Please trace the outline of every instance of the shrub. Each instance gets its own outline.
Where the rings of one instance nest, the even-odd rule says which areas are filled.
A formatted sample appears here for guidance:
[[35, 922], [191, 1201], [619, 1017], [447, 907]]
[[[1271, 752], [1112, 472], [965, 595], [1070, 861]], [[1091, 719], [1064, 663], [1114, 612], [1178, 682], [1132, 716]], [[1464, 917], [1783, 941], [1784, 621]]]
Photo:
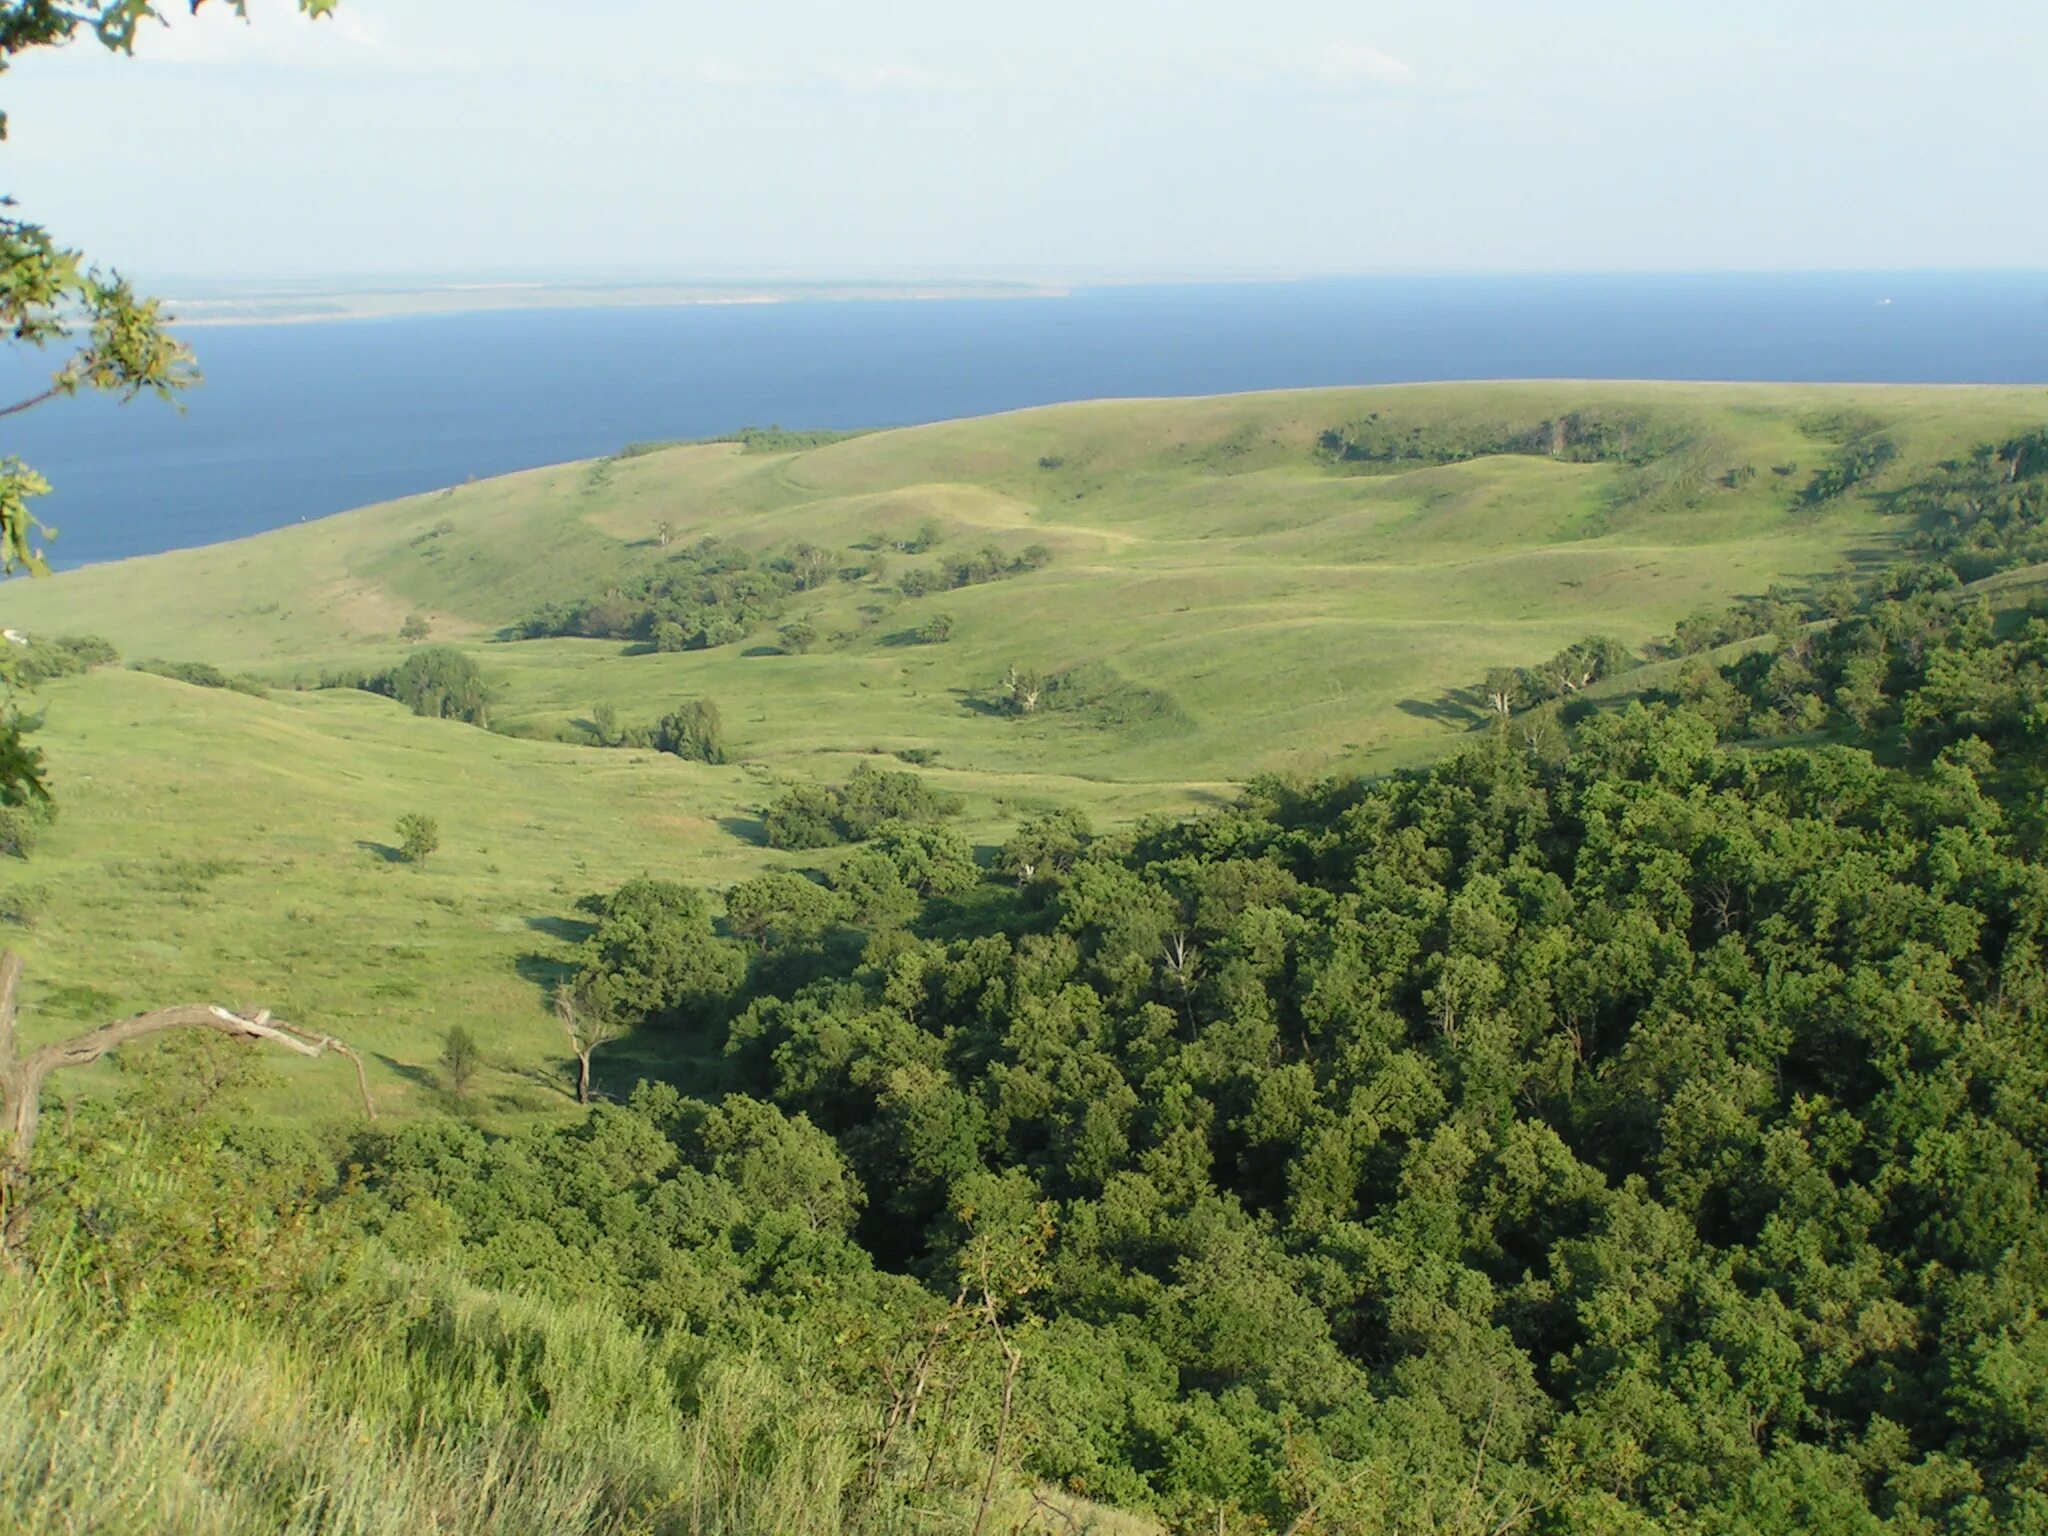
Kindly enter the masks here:
[[171, 662], [159, 660], [146, 660], [131, 663], [131, 670], [166, 677], [195, 687], [226, 689], [258, 697], [268, 697], [268, 687], [262, 680], [248, 674], [228, 674], [212, 664], [201, 662]]
[[80, 674], [93, 668], [116, 663], [119, 658], [113, 644], [98, 635], [56, 637], [49, 640], [32, 639], [25, 649], [14, 658], [17, 678], [24, 687], [33, 688], [53, 678]]
[[882, 852], [862, 849], [850, 855], [832, 875], [832, 886], [847, 921], [869, 930], [895, 929], [910, 921], [918, 911], [919, 895], [907, 884], [897, 861]]
[[530, 638], [552, 635], [651, 640], [660, 651], [710, 647], [728, 643], [779, 616], [783, 600], [816, 570], [830, 574], [837, 557], [823, 550], [805, 558], [801, 575], [794, 560], [780, 557], [772, 559], [708, 537], [687, 548], [672, 551], [635, 580], [571, 602], [544, 604], [507, 632], [511, 637]]
[[27, 859], [39, 840], [43, 830], [55, 815], [51, 801], [31, 800], [19, 806], [0, 805], [0, 855]]
[[778, 633], [782, 649], [789, 654], [801, 654], [808, 651], [816, 641], [817, 633], [815, 627], [806, 621], [800, 620], [781, 626]]
[[954, 814], [960, 809], [959, 797], [932, 790], [918, 774], [880, 769], [864, 762], [838, 791], [838, 822], [847, 840], [863, 840], [889, 821], [925, 822]]
[[459, 1025], [447, 1030], [440, 1060], [447, 1075], [450, 1090], [458, 1099], [467, 1097], [469, 1087], [480, 1065], [480, 1053], [475, 1041], [466, 1029]]
[[48, 900], [48, 890], [42, 886], [21, 884], [0, 888], [0, 920], [28, 930], [34, 929]]
[[388, 693], [422, 717], [455, 719], [478, 725], [487, 725], [489, 692], [473, 659], [449, 646], [435, 646], [417, 651], [392, 672], [379, 679], [378, 691]]
[[800, 785], [790, 790], [763, 811], [763, 818], [768, 846], [779, 849], [804, 850], [832, 846], [843, 840], [837, 825], [838, 802], [834, 792], [822, 786]]
[[866, 839], [891, 822], [926, 823], [958, 812], [960, 798], [930, 789], [915, 773], [878, 769], [865, 763], [840, 787], [796, 786], [764, 810], [764, 820], [770, 847], [805, 850]]
[[1015, 878], [1020, 885], [1052, 881], [1071, 867], [1092, 838], [1092, 828], [1085, 814], [1077, 809], [1063, 808], [1025, 822], [997, 854], [996, 869]]
[[657, 750], [690, 760], [722, 765], [727, 759], [722, 734], [722, 723], [716, 705], [708, 699], [689, 700], [659, 720], [653, 732], [652, 744]]
[[951, 639], [954, 629], [954, 620], [950, 615], [942, 613], [934, 615], [918, 627], [914, 633], [919, 643], [929, 644], [945, 643]]
[[400, 853], [407, 861], [420, 866], [439, 846], [438, 827], [435, 819], [413, 811], [402, 815], [397, 822], [397, 834], [400, 840]]
[[745, 638], [748, 632], [748, 626], [738, 618], [720, 617], [706, 622], [697, 637], [700, 646], [707, 649], [735, 643]]

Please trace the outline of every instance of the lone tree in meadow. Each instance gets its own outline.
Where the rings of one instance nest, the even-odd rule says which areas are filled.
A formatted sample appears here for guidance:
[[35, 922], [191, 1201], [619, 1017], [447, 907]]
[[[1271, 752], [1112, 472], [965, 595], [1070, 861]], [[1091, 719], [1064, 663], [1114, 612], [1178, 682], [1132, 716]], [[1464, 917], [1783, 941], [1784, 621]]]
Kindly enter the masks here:
[[399, 631], [400, 638], [409, 643], [415, 644], [428, 638], [431, 626], [423, 613], [416, 611], [408, 615]]
[[466, 1098], [470, 1087], [481, 1064], [480, 1052], [474, 1039], [464, 1027], [457, 1025], [447, 1030], [440, 1059], [452, 1093], [458, 1099]]
[[1044, 690], [1043, 676], [1032, 669], [1021, 669], [1013, 664], [1007, 670], [1003, 681], [1005, 707], [1013, 714], [1031, 714], [1037, 709]]
[[591, 989], [565, 981], [557, 985], [554, 997], [555, 1013], [564, 1030], [578, 1064], [578, 1104], [587, 1105], [591, 1102], [591, 1058], [597, 1050], [617, 1039], [624, 1032], [623, 1027]]
[[401, 855], [413, 865], [423, 865], [427, 859], [439, 846], [438, 824], [434, 819], [417, 812], [409, 812], [399, 818], [396, 829], [400, 842], [399, 847]]

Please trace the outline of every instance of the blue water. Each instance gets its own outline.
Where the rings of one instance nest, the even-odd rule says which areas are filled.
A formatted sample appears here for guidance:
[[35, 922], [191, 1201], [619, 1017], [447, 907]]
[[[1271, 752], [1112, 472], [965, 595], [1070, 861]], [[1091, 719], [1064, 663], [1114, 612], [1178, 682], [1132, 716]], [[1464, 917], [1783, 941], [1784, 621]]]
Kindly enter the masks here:
[[891, 301], [477, 314], [287, 326], [208, 327], [189, 332], [207, 377], [179, 412], [155, 402], [58, 401], [0, 425], [0, 450], [29, 460], [59, 487], [39, 506], [61, 535], [49, 552], [60, 567], [222, 540], [388, 498], [530, 466], [609, 452], [634, 439], [704, 436], [750, 424], [820, 427], [891, 426], [1082, 398], [1460, 378], [1568, 377], [2024, 383], [2048, 381], [2048, 273], [1898, 275], [1374, 278], [1252, 285], [1188, 285], [1097, 289], [1049, 300]]

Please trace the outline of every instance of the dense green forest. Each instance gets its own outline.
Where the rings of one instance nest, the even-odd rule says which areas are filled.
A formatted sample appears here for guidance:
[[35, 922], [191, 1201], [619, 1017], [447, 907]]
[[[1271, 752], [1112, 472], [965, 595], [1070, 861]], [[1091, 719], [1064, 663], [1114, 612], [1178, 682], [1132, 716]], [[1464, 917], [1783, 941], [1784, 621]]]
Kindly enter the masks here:
[[[1719, 665], [1702, 657], [1647, 703], [1513, 712], [1437, 767], [1375, 782], [1258, 780], [1230, 810], [1099, 837], [1073, 815], [1027, 823], [985, 874], [889, 773], [777, 813], [869, 842], [830, 882], [770, 875], [732, 893], [724, 926], [697, 892], [652, 881], [595, 895], [573, 997], [693, 1063], [694, 1092], [625, 1084], [580, 1120], [495, 1138], [455, 1118], [369, 1128], [344, 1141], [237, 1124], [228, 1108], [247, 1057], [198, 1046], [135, 1079], [145, 1118], [89, 1101], [51, 1142], [30, 1242], [49, 1326], [122, 1342], [233, 1332], [287, 1358], [347, 1333], [358, 1373], [333, 1400], [381, 1456], [500, 1481], [495, 1529], [868, 1530], [1060, 1523], [1016, 1491], [1058, 1489], [1198, 1531], [2048, 1531], [2048, 1244], [2039, 1174], [2048, 1145], [2047, 813], [2048, 621], [1888, 576], [1832, 621], [1797, 620]], [[251, 1431], [211, 1447], [244, 1499], [299, 1500], [321, 1466]], [[45, 1393], [79, 1390], [52, 1364]]]

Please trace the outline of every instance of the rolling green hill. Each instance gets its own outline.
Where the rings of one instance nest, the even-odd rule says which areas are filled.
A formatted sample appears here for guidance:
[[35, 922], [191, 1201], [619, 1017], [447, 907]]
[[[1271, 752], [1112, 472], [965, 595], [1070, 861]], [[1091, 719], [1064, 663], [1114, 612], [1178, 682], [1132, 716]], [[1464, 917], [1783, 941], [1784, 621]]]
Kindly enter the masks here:
[[[1592, 632], [1639, 647], [1697, 608], [1885, 563], [1904, 526], [1887, 497], [1941, 460], [2048, 419], [2041, 390], [1536, 384], [1443, 386], [1084, 404], [866, 435], [794, 453], [734, 443], [677, 446], [454, 488], [261, 536], [0, 587], [0, 622], [36, 633], [100, 632], [130, 657], [204, 661], [283, 684], [390, 664], [409, 613], [477, 658], [497, 693], [494, 726], [541, 741], [413, 718], [392, 702], [348, 690], [243, 695], [111, 671], [49, 685], [41, 735], [65, 812], [30, 865], [7, 860], [0, 881], [34, 889], [32, 1031], [186, 994], [263, 1001], [358, 1040], [394, 1105], [417, 1097], [446, 1027], [462, 1022], [487, 1042], [486, 1102], [510, 1114], [544, 1108], [560, 1087], [532, 1074], [561, 1055], [543, 986], [581, 931], [576, 898], [645, 871], [719, 888], [764, 868], [822, 861], [759, 847], [758, 811], [780, 782], [839, 779], [873, 752], [909, 752], [967, 804], [963, 828], [986, 851], [1031, 811], [1072, 804], [1105, 825], [1219, 802], [1261, 770], [1382, 769], [1431, 759], [1480, 718], [1470, 687], [1491, 665], [1531, 663]], [[709, 536], [765, 561], [804, 544], [824, 550], [836, 572], [734, 642], [668, 654], [621, 638], [499, 639], [533, 610], [630, 588]], [[720, 704], [737, 767], [572, 746], [597, 701], [642, 722], [696, 695]], [[1012, 719], [994, 705], [1007, 668], [1107, 667], [1108, 704]], [[917, 598], [905, 578], [990, 546], [1007, 558], [1034, 544], [1051, 551], [1043, 568]], [[446, 849], [420, 872], [388, 862], [394, 817], [417, 808], [440, 820]], [[799, 620], [817, 633], [807, 654], [784, 654], [775, 629]], [[935, 613], [953, 620], [945, 644], [913, 643]]]
[[[1282, 767], [1379, 766], [1423, 758], [1466, 720], [1452, 695], [1490, 665], [1527, 663], [1593, 631], [1641, 644], [1699, 605], [1884, 560], [1896, 526], [1882, 514], [1882, 493], [1926, 465], [2048, 415], [2041, 391], [1531, 384], [1304, 392], [1201, 400], [1092, 403], [864, 436], [803, 453], [750, 453], [737, 444], [702, 445], [535, 471], [302, 525], [234, 544], [117, 564], [0, 591], [0, 619], [26, 629], [104, 632], [128, 654], [196, 658], [281, 679], [391, 659], [410, 611], [476, 653], [501, 691], [500, 720], [554, 732], [606, 697], [628, 715], [657, 712], [680, 694], [714, 697], [746, 758], [803, 769], [814, 752], [925, 747], [949, 767], [998, 774], [1073, 771], [1129, 783], [1190, 784]], [[623, 657], [621, 644], [550, 639], [498, 645], [491, 637], [536, 608], [629, 584], [707, 534], [767, 555], [808, 541], [853, 572], [928, 523], [941, 535], [928, 556], [889, 553], [885, 572], [795, 595], [786, 608], [820, 635], [810, 655], [777, 656], [773, 627], [705, 652]], [[1045, 672], [1105, 659], [1129, 682], [1169, 696], [1178, 724], [1133, 735], [1061, 721], [1004, 722], [970, 707], [1013, 664]], [[898, 590], [904, 572], [991, 545], [1009, 554], [1037, 542], [1052, 562], [1028, 575], [914, 599]], [[1810, 506], [1802, 499], [1840, 451], [1845, 425], [1884, 437], [1894, 456], [1867, 482]], [[1318, 446], [1324, 437], [1373, 420], [1419, 436], [1421, 457], [1345, 463]], [[955, 621], [945, 646], [902, 643], [937, 610]], [[1541, 451], [1482, 451], [1534, 430]], [[1577, 422], [1581, 438], [1549, 452], [1556, 422]]]

